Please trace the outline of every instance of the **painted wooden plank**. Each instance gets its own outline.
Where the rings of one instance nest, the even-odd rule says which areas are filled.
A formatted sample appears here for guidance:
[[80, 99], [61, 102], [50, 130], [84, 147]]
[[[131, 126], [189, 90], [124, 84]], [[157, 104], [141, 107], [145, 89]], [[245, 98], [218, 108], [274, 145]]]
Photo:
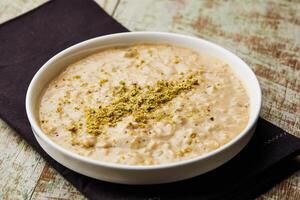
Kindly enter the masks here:
[[95, 0], [99, 5], [100, 6], [110, 15], [111, 15], [115, 12], [117, 5], [118, 7], [119, 1], [120, 0]]
[[300, 173], [298, 172], [292, 176], [278, 184], [266, 193], [260, 196], [257, 200], [293, 200], [300, 199]]
[[2, 121], [0, 121], [0, 134], [1, 132], [0, 148], [0, 199], [29, 199], [37, 182], [42, 171], [44, 166], [44, 162], [38, 154], [22, 139], [11, 129]]
[[85, 197], [80, 193], [67, 181], [60, 175], [51, 167], [50, 168], [48, 164], [46, 164], [35, 188], [32, 196], [32, 200], [55, 199], [74, 199], [78, 200], [85, 199]]
[[[114, 17], [129, 29], [138, 31], [143, 30], [176, 32], [194, 35], [207, 39], [226, 47], [240, 56], [252, 67], [258, 77], [263, 90], [264, 102], [261, 116], [295, 135], [300, 136], [300, 81], [300, 46], [299, 42], [300, 28], [300, 1], [265, 1], [261, 0], [227, 1], [204, 0], [200, 1], [192, 0], [179, 0], [175, 1], [167, 0], [160, 1], [150, 0], [144, 0], [143, 2], [136, 0], [122, 0], [115, 13]], [[280, 183], [268, 192], [258, 199], [299, 199], [300, 187], [300, 172], [297, 172], [291, 177]]]
[[262, 116], [266, 119], [276, 124], [291, 133], [300, 136], [300, 80], [299, 82], [300, 73], [300, 1], [280, 1], [250, 0], [220, 1], [204, 0], [200, 1], [194, 0], [179, 0], [175, 1], [167, 0], [160, 1], [152, 0], [122, 0], [117, 10], [114, 17], [126, 27], [132, 30], [166, 31], [183, 33], [197, 36], [207, 39], [223, 46], [236, 53], [244, 59], [255, 72], [259, 79], [263, 90], [264, 103], [263, 105]]
[[[31, 10], [40, 6], [49, 1], [50, 0], [1, 0], [0, 3], [0, 24], [23, 14]], [[95, 0], [108, 14], [112, 14], [114, 11], [119, 1], [120, 0]]]
[[[0, 140], [0, 200], [5, 199], [85, 199], [85, 197], [79, 192], [67, 181], [58, 173], [53, 168], [49, 167], [41, 157], [18, 135], [4, 122], [0, 119], [0, 135], [6, 139]], [[21, 0], [9, 1], [11, 0], [2, 0], [0, 3], [0, 24], [22, 14], [23, 14], [47, 2], [47, 0], [33, 0], [29, 1]], [[95, 0], [99, 5], [103, 7], [106, 12], [110, 14], [113, 13], [118, 2], [118, 0]]]
[[24, 0], [1, 0], [0, 3], [0, 24], [11, 19], [16, 17], [29, 11], [43, 4], [49, 0], [32, 0], [28, 1]]

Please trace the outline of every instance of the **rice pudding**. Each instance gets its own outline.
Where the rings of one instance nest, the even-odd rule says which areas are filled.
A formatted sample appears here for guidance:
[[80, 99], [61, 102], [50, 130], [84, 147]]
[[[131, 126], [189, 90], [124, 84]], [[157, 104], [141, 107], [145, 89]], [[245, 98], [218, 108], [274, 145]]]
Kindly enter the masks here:
[[104, 49], [72, 64], [48, 85], [41, 98], [39, 109], [40, 125], [43, 131], [55, 142], [61, 146], [83, 156], [102, 161], [131, 165], [154, 165], [170, 163], [188, 159], [208, 153], [227, 143], [235, 137], [246, 127], [249, 117], [249, 99], [246, 91], [242, 83], [236, 76], [227, 63], [211, 56], [198, 53], [190, 49], [164, 44], [139, 44], [125, 47], [117, 47]]

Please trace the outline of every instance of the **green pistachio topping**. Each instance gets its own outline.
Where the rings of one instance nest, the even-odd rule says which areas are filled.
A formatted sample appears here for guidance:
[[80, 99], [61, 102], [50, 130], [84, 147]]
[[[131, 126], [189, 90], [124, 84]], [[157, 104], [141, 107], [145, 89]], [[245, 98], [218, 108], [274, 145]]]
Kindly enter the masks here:
[[149, 119], [153, 119], [152, 113], [182, 93], [187, 92], [196, 87], [199, 83], [195, 76], [197, 73], [185, 77], [181, 77], [179, 80], [173, 81], [161, 80], [156, 82], [153, 86], [148, 86], [142, 87], [136, 84], [126, 85], [124, 81], [120, 81], [119, 86], [115, 87], [113, 91], [114, 100], [110, 104], [97, 107], [99, 108], [88, 108], [85, 112], [88, 133], [95, 135], [100, 135], [103, 131], [103, 126], [109, 126], [113, 127], [125, 117], [129, 116], [133, 116], [134, 122], [141, 128], [145, 127]]

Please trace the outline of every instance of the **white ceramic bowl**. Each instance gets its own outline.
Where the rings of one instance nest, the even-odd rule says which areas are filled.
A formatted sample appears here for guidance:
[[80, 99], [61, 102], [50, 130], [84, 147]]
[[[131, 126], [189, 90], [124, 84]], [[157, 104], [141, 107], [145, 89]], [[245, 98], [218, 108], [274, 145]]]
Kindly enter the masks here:
[[[85, 41], [68, 48], [54, 56], [41, 67], [32, 80], [29, 86], [26, 97], [26, 111], [34, 134], [37, 140], [42, 147], [50, 156], [63, 165], [79, 173], [98, 179], [115, 183], [132, 184], [154, 184], [172, 182], [189, 178], [205, 173], [225, 163], [239, 153], [252, 137], [259, 114], [261, 106], [261, 89], [255, 75], [246, 63], [229, 51], [217, 45], [199, 38], [177, 34], [158, 32], [130, 32], [128, 33], [120, 33], [99, 37]], [[90, 159], [76, 154], [60, 146], [49, 139], [41, 129], [38, 120], [38, 114], [39, 100], [42, 91], [48, 84], [55, 77], [68, 65], [102, 48], [113, 46], [135, 44], [137, 43], [167, 43], [182, 46], [193, 49], [197, 51], [217, 57], [227, 62], [236, 74], [243, 82], [246, 87], [250, 100], [250, 116], [249, 121], [246, 127], [240, 134], [227, 144], [205, 155], [194, 158], [189, 160], [168, 164], [148, 166], [133, 166], [109, 163]]]

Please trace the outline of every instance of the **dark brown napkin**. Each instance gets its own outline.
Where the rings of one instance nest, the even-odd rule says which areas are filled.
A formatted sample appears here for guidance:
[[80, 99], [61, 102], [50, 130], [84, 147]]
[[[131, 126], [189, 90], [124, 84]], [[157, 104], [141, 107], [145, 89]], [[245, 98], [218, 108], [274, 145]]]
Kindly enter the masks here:
[[76, 173], [59, 164], [45, 153], [37, 143], [31, 131], [25, 112], [25, 94], [30, 81], [36, 72], [47, 60], [60, 51], [74, 44], [90, 38], [112, 33], [129, 31], [104, 12], [95, 2], [86, 0], [56, 0], [46, 4], [37, 9], [0, 26], [0, 116], [12, 127], [47, 160], [50, 164], [87, 197], [91, 199], [211, 199], [249, 199], [255, 197], [273, 185], [299, 168], [299, 163], [291, 159], [300, 153], [300, 140], [277, 127], [262, 119], [259, 119], [257, 130], [252, 140], [240, 154], [226, 164], [211, 172], [188, 180], [170, 184], [147, 186], [133, 186], [114, 184], [96, 180]]

